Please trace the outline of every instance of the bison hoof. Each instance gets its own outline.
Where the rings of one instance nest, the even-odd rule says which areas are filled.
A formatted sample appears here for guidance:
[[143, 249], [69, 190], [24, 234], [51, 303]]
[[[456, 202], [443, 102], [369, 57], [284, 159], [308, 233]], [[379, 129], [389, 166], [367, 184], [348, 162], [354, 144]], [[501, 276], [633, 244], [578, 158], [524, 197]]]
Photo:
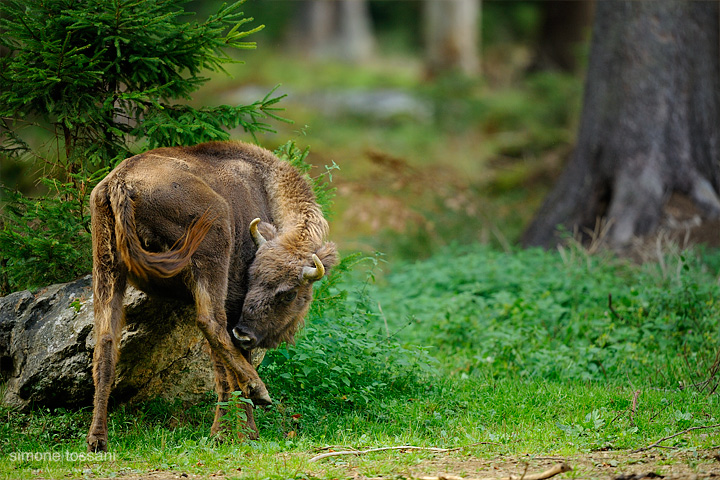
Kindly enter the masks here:
[[264, 384], [260, 383], [259, 385], [255, 384], [251, 384], [249, 387], [249, 393], [248, 397], [252, 400], [255, 406], [264, 406], [271, 405], [273, 402]]
[[90, 434], [87, 439], [88, 452], [92, 453], [101, 452], [107, 452], [107, 437], [102, 435], [98, 435]]

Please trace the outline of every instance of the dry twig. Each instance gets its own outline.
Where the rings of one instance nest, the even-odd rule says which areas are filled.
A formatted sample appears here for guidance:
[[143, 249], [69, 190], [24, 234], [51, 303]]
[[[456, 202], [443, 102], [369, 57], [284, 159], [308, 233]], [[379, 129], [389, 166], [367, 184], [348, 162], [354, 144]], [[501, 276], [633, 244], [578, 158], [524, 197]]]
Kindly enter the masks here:
[[626, 322], [626, 321], [622, 315], [618, 314], [616, 310], [614, 308], [612, 302], [612, 295], [610, 292], [608, 295], [608, 307], [611, 313], [615, 318], [624, 322]]
[[694, 430], [707, 429], [716, 428], [720, 427], [720, 423], [714, 425], [691, 427], [672, 435], [663, 438], [648, 446], [637, 449], [631, 452], [633, 453], [637, 453], [648, 450], [655, 447], [662, 448], [670, 448], [668, 447], [664, 447], [659, 444], [666, 440], [679, 436]]
[[[698, 389], [701, 392], [708, 386], [712, 384], [713, 381], [720, 372], [720, 349], [718, 349], [715, 360], [713, 364], [710, 369], [710, 374], [707, 380], [696, 385], [696, 387], [702, 387]], [[713, 394], [720, 384], [720, 380], [716, 382], [709, 393], [709, 396]]]
[[441, 474], [437, 476], [431, 476], [419, 477], [419, 480], [545, 480], [561, 473], [567, 472], [573, 469], [566, 463], [562, 463], [556, 465], [549, 469], [541, 473], [528, 475], [524, 474], [521, 476], [512, 475], [508, 477], [496, 478], [498, 477], [488, 477], [484, 478], [480, 477], [462, 477], [450, 474]]
[[634, 418], [634, 416], [637, 410], [638, 400], [638, 398], [641, 392], [641, 390], [636, 390], [633, 395], [631, 411], [630, 412], [630, 419], [631, 425], [635, 425]]
[[316, 456], [310, 459], [309, 462], [315, 462], [322, 459], [335, 456], [350, 455], [359, 455], [381, 451], [396, 450], [414, 450], [429, 451], [435, 453], [445, 453], [455, 451], [474, 446], [481, 445], [499, 445], [491, 442], [479, 442], [461, 447], [449, 448], [425, 447], [409, 446], [404, 446], [382, 447], [363, 450], [348, 450], [324, 453]]

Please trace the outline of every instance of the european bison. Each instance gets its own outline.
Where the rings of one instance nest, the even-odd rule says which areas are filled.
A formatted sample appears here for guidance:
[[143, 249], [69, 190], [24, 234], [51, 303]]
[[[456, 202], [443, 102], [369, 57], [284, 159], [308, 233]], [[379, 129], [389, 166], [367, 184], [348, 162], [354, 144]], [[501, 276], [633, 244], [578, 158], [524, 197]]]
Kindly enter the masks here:
[[[307, 181], [298, 171], [263, 148], [239, 142], [212, 142], [189, 147], [160, 148], [126, 159], [96, 186], [91, 195], [95, 332], [96, 342], [93, 363], [95, 392], [93, 420], [87, 437], [88, 451], [107, 450], [107, 403], [114, 379], [123, 320], [122, 303], [127, 281], [149, 294], [191, 301], [196, 305], [197, 323], [210, 345], [219, 402], [226, 402], [233, 391], [240, 390], [257, 405], [271, 403], [267, 389], [249, 360], [254, 349], [274, 348], [282, 341], [292, 341], [308, 310], [312, 297], [312, 283], [322, 278], [337, 261], [336, 245], [323, 241], [329, 229]], [[211, 433], [219, 434], [224, 409], [218, 404]], [[248, 406], [248, 426], [252, 436], [258, 435], [251, 410]]]

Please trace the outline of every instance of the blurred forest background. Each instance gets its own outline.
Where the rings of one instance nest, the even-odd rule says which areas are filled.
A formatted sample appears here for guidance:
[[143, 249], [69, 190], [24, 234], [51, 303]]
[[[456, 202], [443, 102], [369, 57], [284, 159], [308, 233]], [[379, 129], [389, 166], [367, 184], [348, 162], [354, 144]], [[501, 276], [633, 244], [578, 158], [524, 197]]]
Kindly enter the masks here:
[[[214, 105], [250, 105], [262, 98], [284, 120], [269, 117], [264, 128], [248, 133], [247, 124], [232, 124], [231, 138], [253, 141], [273, 150], [289, 140], [308, 150], [314, 176], [328, 174], [336, 191], [331, 235], [347, 251], [382, 251], [395, 258], [426, 258], [448, 244], [484, 243], [509, 251], [515, 244], [551, 246], [569, 237], [592, 243], [608, 235], [615, 247], [627, 248], [640, 235], [659, 232], [669, 241], [687, 242], [690, 236], [715, 245], [720, 224], [713, 220], [720, 214], [718, 154], [718, 2], [602, 2], [582, 1], [429, 0], [425, 1], [328, 0], [250, 0], [242, 6], [249, 30], [264, 25], [247, 38], [259, 48], [227, 53], [243, 62], [223, 65], [224, 71], [202, 71], [208, 77], [177, 111]], [[32, 197], [49, 188], [38, 180], [55, 167], [5, 151], [0, 168], [2, 184]], [[184, 21], [209, 18], [223, 6], [220, 1], [193, 1], [186, 4]], [[695, 43], [708, 46], [706, 52], [677, 33], [692, 27], [704, 32]], [[130, 146], [128, 152], [174, 141], [170, 133], [160, 141]], [[596, 22], [597, 56], [590, 56], [593, 21], [599, 14], [603, 20]], [[586, 120], [582, 123], [583, 93], [589, 67], [592, 73], [586, 94]], [[661, 118], [670, 108], [680, 120], [674, 124]], [[680, 92], [687, 87], [699, 93], [686, 102]], [[157, 126], [144, 114], [150, 130], [168, 128], [172, 122]], [[635, 158], [638, 149], [666, 154]], [[81, 190], [93, 184], [84, 180], [72, 187]], [[692, 130], [694, 136], [666, 132]], [[557, 235], [556, 225], [564, 225], [565, 232]], [[630, 253], [643, 257], [642, 247]]]
[[662, 241], [718, 243], [720, 178], [718, 136], [720, 99], [718, 2], [603, 2], [596, 10], [594, 1], [485, 1], [471, 0], [407, 1], [261, 1], [248, 6], [248, 12], [268, 25], [259, 35], [261, 46], [238, 71], [235, 84], [212, 83], [207, 93], [209, 101], [250, 100], [279, 81], [292, 126], [280, 125], [280, 139], [300, 134], [311, 148], [311, 161], [319, 167], [337, 162], [338, 199], [335, 234], [349, 249], [376, 249], [411, 258], [426, 257], [444, 244], [481, 242], [508, 250], [513, 244], [550, 246], [571, 236], [588, 244], [600, 239], [631, 256], [645, 258], [648, 245]]
[[345, 250], [380, 250], [394, 257], [427, 257], [444, 244], [482, 242], [507, 249], [517, 241], [566, 160], [574, 141], [581, 104], [583, 76], [591, 30], [593, 2], [550, 2], [460, 1], [456, 2], [384, 1], [270, 1], [247, 2], [245, 12], [267, 26], [257, 36], [258, 50], [243, 53], [247, 64], [233, 70], [233, 78], [216, 77], [195, 101], [200, 102], [248, 102], [281, 82], [278, 92], [289, 95], [280, 102], [292, 124], [272, 124], [280, 133], [263, 136], [260, 142], [272, 148], [290, 138], [310, 147], [309, 161], [321, 170], [327, 165], [339, 165], [332, 175], [337, 194], [332, 225], [332, 235]]
[[[291, 139], [311, 149], [308, 159], [320, 172], [336, 163], [340, 170], [332, 170], [333, 185], [337, 188], [332, 235], [345, 250], [378, 250], [407, 258], [426, 256], [448, 242], [484, 242], [507, 248], [516, 242], [568, 156], [576, 134], [591, 23], [592, 2], [517, 1], [456, 2], [456, 20], [431, 9], [446, 9], [453, 2], [387, 1], [306, 2], [278, 0], [250, 0], [241, 7], [246, 17], [254, 17], [251, 27], [265, 24], [265, 28], [249, 37], [259, 48], [231, 53], [245, 63], [224, 66], [230, 75], [219, 72], [203, 72], [212, 78], [190, 100], [193, 106], [252, 103], [279, 84], [281, 115], [293, 123], [269, 122], [277, 133], [259, 134], [258, 142], [271, 150]], [[4, 157], [0, 171], [3, 184], [29, 195], [41, 193], [44, 187], [38, 181], [46, 166]], [[441, 35], [449, 27], [464, 50], [454, 53], [438, 50], [442, 40], [429, 38], [430, 34]], [[204, 18], [219, 10], [220, 1], [199, 1], [188, 4], [185, 10]], [[253, 142], [253, 138], [238, 128], [231, 137]], [[456, 21], [455, 25], [431, 25], [428, 19]]]

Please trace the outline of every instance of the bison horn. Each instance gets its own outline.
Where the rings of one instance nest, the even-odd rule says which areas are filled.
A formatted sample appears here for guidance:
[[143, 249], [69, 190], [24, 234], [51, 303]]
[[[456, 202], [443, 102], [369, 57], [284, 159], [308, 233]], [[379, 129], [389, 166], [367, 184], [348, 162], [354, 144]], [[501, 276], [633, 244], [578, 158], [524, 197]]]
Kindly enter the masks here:
[[261, 221], [261, 218], [256, 218], [250, 222], [250, 233], [252, 237], [254, 242], [258, 248], [267, 242], [267, 241], [258, 230], [258, 226]]
[[303, 267], [302, 275], [303, 279], [311, 282], [319, 280], [325, 275], [325, 268], [317, 255], [313, 253], [312, 257], [315, 267]]

